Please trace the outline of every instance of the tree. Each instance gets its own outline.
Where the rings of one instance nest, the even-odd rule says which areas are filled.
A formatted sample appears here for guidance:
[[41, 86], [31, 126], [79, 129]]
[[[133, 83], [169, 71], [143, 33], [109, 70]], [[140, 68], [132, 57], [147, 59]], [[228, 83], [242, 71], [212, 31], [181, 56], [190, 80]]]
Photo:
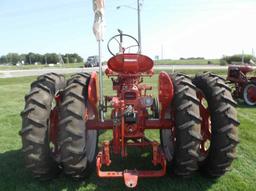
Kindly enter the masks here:
[[70, 64], [71, 63], [76, 63], [83, 62], [83, 58], [76, 53], [72, 53], [74, 54], [66, 54], [65, 57], [67, 57]]
[[50, 63], [55, 64], [60, 61], [59, 60], [59, 59], [57, 54], [55, 53], [48, 53], [44, 55], [45, 59], [47, 59], [47, 63], [50, 64]]
[[30, 52], [30, 54], [29, 52], [26, 56], [26, 58], [25, 62], [28, 64], [34, 64], [36, 62], [36, 58], [35, 53]]
[[69, 60], [69, 55], [67, 54], [63, 55], [62, 56], [63, 60], [65, 64], [69, 64], [70, 63]]
[[8, 62], [7, 56], [1, 56], [0, 59], [0, 64], [7, 64]]
[[238, 55], [229, 56], [225, 56], [221, 59], [224, 59], [227, 63], [231, 64], [233, 62], [242, 62], [243, 57], [244, 58], [244, 62], [247, 63], [249, 63], [252, 58], [253, 60], [253, 56], [252, 55], [244, 54], [246, 55], [236, 54]]
[[[14, 65], [20, 62], [24, 61], [25, 64], [33, 64], [37, 63], [42, 64], [47, 64], [51, 63], [55, 64], [61, 61], [58, 54], [54, 53], [48, 53], [43, 55], [36, 53], [30, 52], [27, 54], [20, 54], [20, 55], [16, 53], [9, 53], [0, 57], [0, 64], [12, 64]], [[65, 63], [74, 63], [83, 62], [83, 58], [76, 53], [72, 53], [74, 54], [69, 54], [61, 55], [64, 62]]]
[[20, 62], [21, 62], [25, 63], [26, 59], [26, 54], [21, 54], [20, 57]]
[[10, 63], [13, 65], [17, 64], [20, 60], [20, 56], [16, 53], [8, 53], [6, 56], [9, 64]]

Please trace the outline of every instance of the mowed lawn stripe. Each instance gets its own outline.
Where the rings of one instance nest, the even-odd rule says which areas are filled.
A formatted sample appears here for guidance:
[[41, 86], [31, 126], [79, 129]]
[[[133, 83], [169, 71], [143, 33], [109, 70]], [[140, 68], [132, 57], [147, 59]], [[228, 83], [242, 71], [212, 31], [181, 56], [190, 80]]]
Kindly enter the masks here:
[[[21, 140], [18, 134], [21, 126], [21, 119], [19, 114], [24, 107], [24, 96], [29, 90], [30, 84], [36, 77], [27, 77], [25, 78], [20, 78], [0, 79], [0, 157], [0, 190], [26, 190], [30, 191], [35, 190], [41, 191], [56, 190], [77, 190], [81, 191], [94, 190], [100, 191], [113, 190], [126, 190], [122, 179], [106, 180], [97, 178], [95, 173], [88, 179], [81, 183], [69, 179], [62, 175], [53, 181], [41, 183], [33, 179], [28, 171], [24, 167], [22, 155], [20, 150], [21, 146]], [[238, 106], [238, 116], [241, 123], [239, 129], [240, 139], [240, 143], [238, 147], [238, 158], [232, 165], [232, 170], [222, 177], [216, 180], [204, 178], [198, 173], [191, 179], [183, 179], [167, 176], [162, 178], [152, 179], [143, 179], [139, 180], [139, 185], [137, 190], [147, 190], [152, 191], [157, 190], [161, 191], [172, 190], [195, 190], [193, 191], [204, 190], [215, 191], [219, 190], [223, 191], [236, 190], [255, 190], [256, 186], [256, 140], [256, 127], [255, 122], [256, 108], [252, 108], [242, 105]], [[134, 159], [128, 166], [145, 166], [142, 162], [136, 151], [130, 155]], [[158, 76], [148, 79], [145, 78], [145, 82], [149, 84], [153, 84], [155, 91], [152, 92], [153, 96], [157, 94], [157, 86]], [[113, 94], [111, 86], [110, 80], [105, 80], [104, 92], [107, 94]], [[159, 140], [159, 131], [146, 131], [147, 135], [155, 140]], [[100, 140], [106, 139], [110, 139], [112, 135], [109, 130], [101, 134]], [[122, 165], [122, 161], [113, 166]]]

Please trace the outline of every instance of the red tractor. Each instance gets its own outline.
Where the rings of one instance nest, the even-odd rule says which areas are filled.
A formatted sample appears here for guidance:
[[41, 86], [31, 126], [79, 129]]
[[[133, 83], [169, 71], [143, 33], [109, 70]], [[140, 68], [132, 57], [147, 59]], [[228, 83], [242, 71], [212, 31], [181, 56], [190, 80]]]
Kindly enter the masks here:
[[247, 105], [252, 106], [256, 106], [256, 77], [247, 77], [247, 74], [254, 71], [252, 66], [248, 65], [232, 65], [228, 67], [228, 73], [227, 80], [234, 85], [235, 90], [233, 92], [233, 97], [237, 99], [240, 98], [244, 100]]
[[[139, 178], [162, 177], [168, 171], [182, 177], [188, 177], [198, 170], [212, 177], [219, 177], [227, 171], [236, 155], [236, 146], [238, 142], [237, 127], [239, 123], [237, 119], [236, 104], [231, 95], [229, 87], [225, 84], [225, 80], [211, 73], [204, 73], [196, 76], [192, 79], [188, 76], [178, 73], [169, 74], [163, 71], [159, 73], [158, 90], [158, 98], [152, 97], [152, 86], [143, 83], [143, 78], [153, 76], [153, 62], [149, 57], [139, 54], [139, 50], [135, 53], [125, 53], [132, 47], [140, 48], [138, 41], [131, 36], [121, 33], [111, 38], [108, 44], [109, 51], [113, 56], [107, 63], [108, 67], [105, 72], [106, 76], [112, 79], [113, 89], [117, 94], [113, 96], [104, 96], [104, 104], [99, 104], [98, 76], [97, 72], [75, 74], [66, 83], [63, 76], [52, 73], [43, 75], [31, 84], [31, 90], [25, 97], [25, 109], [21, 112], [22, 120], [22, 128], [20, 132], [22, 139], [22, 150], [24, 154], [26, 167], [31, 171], [34, 177], [41, 179], [48, 179], [56, 175], [62, 170], [66, 175], [78, 179], [84, 178], [96, 168], [97, 175], [102, 178], [122, 178], [128, 187], [135, 187]], [[117, 156], [123, 159], [129, 158], [129, 147], [148, 148], [152, 151], [152, 164], [157, 168], [151, 169], [125, 169], [117, 171], [109, 168], [113, 156]], [[99, 130], [112, 130], [114, 139], [104, 141], [98, 153], [98, 134]], [[159, 129], [161, 143], [151, 140], [145, 136], [145, 130]], [[135, 45], [123, 47], [123, 40], [124, 36], [134, 41]], [[119, 54], [114, 54], [110, 47], [111, 42], [118, 42]], [[110, 112], [110, 118], [106, 120], [102, 113]]]

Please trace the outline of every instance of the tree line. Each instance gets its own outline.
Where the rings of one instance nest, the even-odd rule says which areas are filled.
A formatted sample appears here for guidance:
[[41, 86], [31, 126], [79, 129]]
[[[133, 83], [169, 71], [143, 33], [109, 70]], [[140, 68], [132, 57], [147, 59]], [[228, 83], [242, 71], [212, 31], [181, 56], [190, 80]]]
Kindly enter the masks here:
[[247, 54], [241, 55], [243, 54], [235, 54], [237, 55], [227, 56], [223, 56], [223, 58], [222, 59], [226, 61], [228, 64], [232, 64], [232, 62], [240, 62], [244, 61], [244, 63], [250, 63], [251, 60], [255, 62], [256, 60], [256, 59], [253, 55]]
[[29, 52], [31, 53], [23, 54], [13, 53], [9, 53], [6, 55], [2, 55], [0, 58], [0, 64], [9, 64], [16, 65], [17, 63], [29, 65], [27, 64], [47, 64], [66, 63], [78, 63], [83, 62], [83, 58], [79, 55], [77, 53], [69, 54], [61, 54], [51, 53], [41, 54], [35, 53]]

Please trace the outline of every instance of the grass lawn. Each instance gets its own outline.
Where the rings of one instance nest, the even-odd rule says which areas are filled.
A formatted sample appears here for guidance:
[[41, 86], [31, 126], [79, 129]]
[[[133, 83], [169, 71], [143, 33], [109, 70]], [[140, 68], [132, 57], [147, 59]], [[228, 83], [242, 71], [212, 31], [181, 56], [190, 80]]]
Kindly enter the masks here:
[[[173, 72], [171, 66], [170, 69], [164, 70], [169, 73], [176, 72], [178, 72], [183, 73], [188, 75], [193, 76], [198, 73], [203, 72], [206, 70], [190, 69], [175, 69]], [[211, 72], [219, 75], [225, 78], [226, 78], [227, 72], [227, 70], [225, 69], [210, 69], [206, 71]], [[154, 69], [154, 74], [158, 74], [163, 70], [158, 69]]]
[[[110, 190], [117, 191], [126, 190], [122, 179], [99, 179], [94, 172], [91, 177], [83, 182], [76, 182], [62, 175], [56, 179], [49, 182], [39, 182], [31, 177], [30, 173], [24, 168], [23, 160], [21, 150], [21, 140], [18, 133], [21, 127], [21, 119], [19, 114], [24, 106], [24, 96], [29, 90], [30, 84], [36, 77], [19, 78], [0, 79], [0, 142], [0, 190], [7, 191], [17, 190], [22, 191], [38, 191], [61, 190], [66, 191], [77, 190], [81, 191], [92, 190], [102, 191]], [[255, 190], [256, 186], [256, 151], [255, 147], [256, 133], [256, 108], [250, 108], [241, 104], [238, 108], [238, 116], [241, 123], [239, 128], [240, 132], [240, 143], [238, 147], [238, 159], [233, 162], [232, 166], [232, 170], [222, 177], [217, 180], [213, 180], [202, 177], [199, 173], [190, 179], [184, 179], [167, 176], [161, 178], [143, 179], [139, 179], [137, 190], [157, 191], [178, 190], [187, 190], [200, 191], [198, 190], [220, 191], [239, 190], [244, 191]], [[145, 163], [140, 163], [140, 158], [136, 156], [137, 152], [132, 152], [131, 157], [136, 159], [129, 162], [129, 166], [145, 166]], [[148, 137], [158, 140], [159, 138], [158, 131], [150, 131], [146, 133], [150, 136]], [[144, 81], [153, 84], [155, 91], [157, 88], [157, 75], [153, 78]], [[108, 94], [112, 93], [111, 86], [108, 80], [105, 84], [105, 92]], [[110, 132], [105, 132], [100, 136], [100, 140], [106, 138], [110, 139]]]
[[209, 65], [207, 64], [214, 65], [220, 65], [220, 59], [193, 59], [179, 60], [175, 60], [167, 59], [165, 60], [159, 60], [155, 61], [156, 64], [165, 65]]

